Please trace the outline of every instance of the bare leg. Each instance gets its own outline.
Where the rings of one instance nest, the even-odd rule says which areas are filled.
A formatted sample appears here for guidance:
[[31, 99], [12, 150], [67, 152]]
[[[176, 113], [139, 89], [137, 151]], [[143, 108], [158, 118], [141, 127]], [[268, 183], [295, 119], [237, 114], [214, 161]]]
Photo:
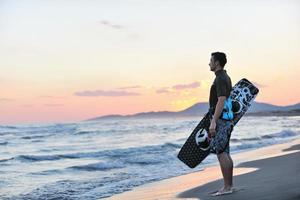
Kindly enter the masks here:
[[217, 155], [220, 165], [223, 177], [224, 183], [224, 187], [220, 190], [224, 191], [227, 191], [231, 189], [233, 185], [232, 179], [233, 173], [233, 162], [229, 154], [225, 152], [222, 153]]

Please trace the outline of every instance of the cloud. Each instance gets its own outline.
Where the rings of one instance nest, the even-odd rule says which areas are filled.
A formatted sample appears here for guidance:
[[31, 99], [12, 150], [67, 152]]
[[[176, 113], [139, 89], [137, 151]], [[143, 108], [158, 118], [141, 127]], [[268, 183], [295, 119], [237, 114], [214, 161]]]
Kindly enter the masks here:
[[132, 86], [124, 87], [116, 88], [119, 89], [123, 90], [126, 89], [131, 89], [142, 88], [142, 86], [136, 85], [137, 86]]
[[129, 34], [128, 36], [130, 39], [137, 40], [142, 38], [141, 35], [134, 33], [133, 34]]
[[38, 97], [45, 98], [53, 98], [53, 96], [46, 95], [42, 95]]
[[115, 29], [122, 29], [126, 27], [123, 26], [118, 24], [114, 24], [108, 21], [104, 20], [100, 21], [101, 24], [108, 27]]
[[38, 97], [43, 98], [65, 98], [65, 96], [56, 96], [46, 95], [42, 95]]
[[19, 105], [22, 107], [30, 108], [34, 106], [31, 104], [25, 104], [23, 105]]
[[7, 102], [12, 101], [12, 99], [6, 98], [0, 98], [0, 101], [4, 101]]
[[194, 83], [186, 84], [182, 84], [174, 85], [172, 88], [176, 90], [191, 89], [196, 88], [200, 86], [200, 83], [198, 82], [192, 82]]
[[65, 104], [43, 104], [46, 106], [52, 107], [63, 106]]
[[101, 25], [111, 29], [120, 30], [125, 30], [123, 31], [127, 34], [127, 38], [128, 38], [132, 41], [137, 41], [141, 39], [142, 38], [141, 35], [136, 33], [129, 30], [128, 27], [118, 24], [116, 24], [106, 20], [100, 20], [102, 21], [97, 21], [97, 23], [99, 23]]
[[166, 87], [162, 88], [161, 88], [157, 90], [156, 89], [156, 93], [171, 93], [171, 91]]
[[192, 89], [200, 87], [201, 83], [197, 81], [189, 84], [180, 84], [174, 85], [170, 87], [163, 87], [156, 90], [156, 93], [160, 93], [158, 94], [164, 93], [168, 94], [169, 93], [175, 92], [181, 90]]
[[267, 85], [265, 85], [252, 81], [251, 82], [256, 86], [262, 88], [263, 87], [267, 87]]
[[97, 90], [93, 91], [87, 91], [75, 92], [74, 95], [79, 96], [87, 96], [91, 97], [104, 96], [110, 97], [127, 96], [136, 96], [141, 95], [140, 93], [132, 92], [123, 91], [113, 90], [106, 91], [100, 90]]

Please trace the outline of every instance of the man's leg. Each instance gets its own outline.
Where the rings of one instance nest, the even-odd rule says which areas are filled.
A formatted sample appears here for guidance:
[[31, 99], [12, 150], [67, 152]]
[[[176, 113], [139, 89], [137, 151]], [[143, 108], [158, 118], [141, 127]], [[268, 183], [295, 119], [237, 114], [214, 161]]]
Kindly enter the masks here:
[[223, 177], [224, 182], [224, 186], [221, 190], [227, 191], [231, 189], [233, 185], [232, 178], [233, 180], [233, 162], [229, 154], [225, 152], [222, 153], [217, 155], [220, 165]]

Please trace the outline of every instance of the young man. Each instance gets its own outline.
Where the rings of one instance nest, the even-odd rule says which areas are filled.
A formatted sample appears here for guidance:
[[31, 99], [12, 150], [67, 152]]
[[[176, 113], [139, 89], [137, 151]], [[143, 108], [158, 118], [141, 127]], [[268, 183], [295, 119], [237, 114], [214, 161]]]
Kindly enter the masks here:
[[210, 106], [211, 112], [213, 115], [209, 129], [209, 137], [211, 140], [210, 147], [211, 145], [211, 152], [217, 155], [220, 165], [223, 177], [224, 183], [224, 187], [220, 189], [217, 193], [213, 194], [213, 196], [217, 196], [225, 194], [232, 193], [232, 189], [233, 185], [232, 181], [233, 171], [233, 162], [229, 153], [229, 141], [232, 129], [233, 129], [233, 124], [231, 120], [221, 118], [224, 106], [224, 103], [230, 95], [230, 92], [232, 88], [231, 80], [226, 71], [224, 67], [227, 62], [225, 53], [219, 52], [215, 52], [211, 54], [210, 65], [210, 70], [214, 72], [216, 76], [210, 90], [209, 104]]

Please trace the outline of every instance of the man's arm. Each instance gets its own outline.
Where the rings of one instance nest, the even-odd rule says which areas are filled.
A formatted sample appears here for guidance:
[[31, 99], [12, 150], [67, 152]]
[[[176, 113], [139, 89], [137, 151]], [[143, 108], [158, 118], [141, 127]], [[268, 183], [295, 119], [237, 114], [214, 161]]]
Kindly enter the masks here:
[[226, 96], [222, 96], [218, 97], [218, 102], [217, 102], [213, 118], [211, 121], [211, 123], [209, 129], [209, 135], [210, 137], [214, 137], [215, 135], [216, 129], [215, 131], [216, 127], [216, 123], [220, 116], [222, 112], [224, 107], [224, 103], [226, 99]]
[[223, 110], [225, 101], [226, 100], [226, 96], [221, 96], [219, 97], [218, 98], [218, 102], [217, 102], [214, 114], [212, 121], [217, 122], [217, 121], [219, 118]]

